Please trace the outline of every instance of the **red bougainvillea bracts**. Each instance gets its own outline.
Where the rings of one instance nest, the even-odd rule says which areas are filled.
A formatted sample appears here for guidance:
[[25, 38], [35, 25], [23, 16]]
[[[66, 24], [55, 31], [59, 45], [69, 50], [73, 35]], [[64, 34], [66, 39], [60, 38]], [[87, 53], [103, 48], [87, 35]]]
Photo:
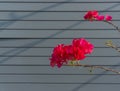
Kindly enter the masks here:
[[57, 45], [54, 49], [50, 59], [50, 64], [53, 68], [56, 64], [59, 68], [64, 64], [66, 64], [71, 61], [79, 61], [84, 59], [85, 57], [86, 59], [86, 54], [89, 54], [93, 52], [93, 48], [94, 48], [93, 44], [92, 44], [88, 41], [83, 38], [79, 38], [81, 39], [73, 39], [72, 43], [71, 45], [67, 45], [61, 44]]
[[85, 20], [94, 21], [92, 20], [103, 21], [101, 20], [111, 21], [112, 20], [112, 16], [108, 15], [103, 16], [105, 15], [100, 15], [98, 11], [96, 10], [92, 10], [88, 11], [86, 14], [85, 12], [84, 18]]
[[[94, 69], [92, 68], [97, 68], [102, 69], [106, 71], [110, 71], [115, 73], [120, 74], [120, 72], [113, 69], [102, 66], [96, 65], [91, 65], [78, 63], [82, 60], [85, 59], [87, 54], [91, 54], [93, 52], [94, 46], [94, 45], [90, 43], [90, 42], [83, 38], [78, 38], [80, 39], [73, 39], [72, 43], [70, 44], [64, 45], [66, 44], [60, 44], [56, 46], [53, 50], [53, 52], [50, 58], [49, 57], [50, 61], [50, 66], [52, 67], [57, 66], [59, 68], [64, 65], [75, 66], [86, 67], [90, 68], [90, 72]], [[96, 10], [91, 10], [87, 12], [86, 12], [84, 16], [85, 21], [86, 20], [93, 21], [102, 21], [111, 25], [117, 30], [120, 32], [120, 29], [114, 24], [113, 24], [111, 20], [112, 20], [112, 16], [108, 15], [100, 15], [98, 11]], [[119, 48], [110, 41], [106, 42], [106, 44], [107, 46], [112, 48], [119, 52], [120, 52], [120, 48]]]
[[84, 16], [85, 21], [86, 20], [91, 20], [89, 21], [95, 20], [98, 15], [99, 15], [98, 11], [94, 10], [90, 10], [92, 11], [88, 11]]
[[88, 54], [92, 53], [93, 49], [93, 45], [88, 41], [83, 38], [79, 39], [73, 39], [72, 44], [73, 45], [76, 47], [82, 48], [80, 49], [84, 51], [84, 54]]
[[108, 15], [106, 15], [105, 18], [106, 21], [111, 21], [112, 20], [112, 16]]

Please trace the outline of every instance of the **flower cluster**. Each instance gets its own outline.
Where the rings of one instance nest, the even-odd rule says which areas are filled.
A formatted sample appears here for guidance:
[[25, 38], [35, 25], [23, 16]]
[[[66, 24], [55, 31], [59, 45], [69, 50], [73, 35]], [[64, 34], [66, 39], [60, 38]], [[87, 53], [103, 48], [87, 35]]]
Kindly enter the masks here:
[[70, 45], [60, 44], [55, 47], [51, 56], [50, 60], [50, 64], [53, 68], [56, 64], [59, 68], [64, 64], [66, 64], [70, 62], [71, 61], [79, 61], [84, 59], [85, 57], [86, 59], [86, 54], [88, 54], [92, 53], [94, 46], [88, 41], [83, 38], [78, 38], [80, 39], [73, 39], [72, 44]]
[[112, 20], [112, 16], [108, 15], [103, 16], [105, 15], [100, 15], [97, 10], [92, 10], [88, 11], [84, 16], [84, 19], [87, 20], [91, 21], [96, 20], [100, 21], [104, 20], [107, 21], [111, 21]]
[[[113, 69], [101, 66], [97, 66], [84, 64], [79, 64], [79, 60], [80, 61], [86, 58], [86, 54], [91, 54], [93, 51], [94, 46], [88, 41], [83, 38], [78, 38], [80, 39], [73, 39], [72, 43], [70, 45], [60, 44], [55, 47], [52, 54], [50, 58], [50, 66], [55, 67], [53, 66], [57, 66], [59, 68], [64, 64], [71, 64], [75, 66], [88, 67], [90, 68], [90, 72], [94, 69], [92, 68], [97, 68], [102, 69], [106, 71], [110, 71], [115, 73], [120, 74], [120, 72]], [[117, 26], [111, 22], [112, 18], [112, 16], [108, 15], [101, 15], [97, 12], [99, 11], [93, 10], [86, 12], [84, 16], [85, 21], [86, 20], [92, 21], [96, 20], [94, 21], [103, 21], [111, 25], [117, 30], [120, 32], [119, 28], [117, 27], [119, 26]], [[119, 47], [118, 47], [111, 42], [113, 41], [107, 41], [106, 44], [107, 46], [112, 48], [119, 52], [120, 52], [120, 51]]]

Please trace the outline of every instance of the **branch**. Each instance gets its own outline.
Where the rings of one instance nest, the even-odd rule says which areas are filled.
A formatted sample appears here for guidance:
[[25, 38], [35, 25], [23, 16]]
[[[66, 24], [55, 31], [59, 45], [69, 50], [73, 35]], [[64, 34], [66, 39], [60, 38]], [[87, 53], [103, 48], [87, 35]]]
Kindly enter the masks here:
[[114, 24], [110, 21], [103, 20], [105, 21], [102, 22], [105, 22], [111, 25], [117, 30], [118, 30], [119, 33], [120, 31], [119, 27]]
[[71, 66], [78, 66], [85, 67], [94, 68], [98, 68], [102, 69], [106, 71], [110, 71], [117, 74], [120, 74], [120, 72], [112, 69], [110, 68], [105, 67], [101, 66], [88, 65], [84, 64], [76, 64], [74, 65], [68, 65]]
[[112, 48], [119, 52], [120, 52], [120, 48], [117, 47], [117, 46], [113, 44], [111, 40], [108, 41], [104, 44], [107, 44], [105, 45]]

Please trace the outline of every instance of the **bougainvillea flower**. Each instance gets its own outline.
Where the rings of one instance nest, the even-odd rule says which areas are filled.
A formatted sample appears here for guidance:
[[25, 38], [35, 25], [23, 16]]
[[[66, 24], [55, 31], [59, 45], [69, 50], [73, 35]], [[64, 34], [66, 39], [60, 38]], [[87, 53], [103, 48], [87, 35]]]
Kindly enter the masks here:
[[102, 15], [100, 15], [96, 17], [96, 20], [100, 21], [104, 20], [105, 17]]
[[97, 10], [91, 10], [89, 11], [86, 13], [85, 12], [84, 19], [87, 20], [92, 21], [94, 20], [103, 21], [101, 20], [110, 21], [112, 20], [112, 16], [108, 15], [103, 16], [105, 15], [99, 15], [99, 14]]
[[86, 20], [91, 20], [89, 21], [95, 20], [98, 15], [99, 15], [98, 11], [94, 10], [90, 10], [92, 11], [88, 11], [84, 16], [85, 21]]
[[77, 47], [73, 45], [69, 45], [69, 48], [68, 46], [66, 51], [67, 55], [67, 60], [70, 61], [76, 61], [83, 60], [85, 58], [85, 54], [83, 50], [82, 51], [80, 47]]
[[50, 59], [50, 64], [53, 68], [55, 65], [60, 68], [63, 64], [66, 64], [70, 61], [80, 61], [84, 59], [85, 57], [86, 59], [86, 54], [88, 54], [92, 53], [94, 46], [88, 41], [83, 38], [79, 38], [81, 39], [73, 39], [72, 43], [71, 45], [67, 45], [61, 44], [57, 45], [54, 49]]
[[111, 21], [112, 20], [112, 16], [108, 15], [106, 15], [105, 18], [106, 21]]
[[51, 60], [50, 64], [53, 68], [56, 64], [59, 68], [60, 67], [64, 64], [62, 63], [66, 63], [66, 61], [67, 57], [66, 59], [66, 55], [65, 51], [66, 53], [66, 48], [64, 44], [60, 44], [56, 46], [53, 51], [52, 57], [49, 59]]
[[89, 54], [93, 52], [93, 50], [94, 46], [88, 41], [83, 38], [79, 38], [81, 39], [73, 39], [73, 40], [72, 44], [77, 47], [81, 48], [81, 50], [83, 50], [85, 54]]

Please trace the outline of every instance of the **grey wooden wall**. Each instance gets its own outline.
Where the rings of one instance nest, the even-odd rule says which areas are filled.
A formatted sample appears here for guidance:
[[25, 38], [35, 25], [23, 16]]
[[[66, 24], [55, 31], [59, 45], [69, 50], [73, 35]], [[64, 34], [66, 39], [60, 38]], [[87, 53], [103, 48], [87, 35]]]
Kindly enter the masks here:
[[120, 0], [111, 0], [0, 0], [0, 91], [60, 91], [111, 91], [116, 90], [114, 91], [119, 91], [120, 87], [120, 76], [115, 74], [111, 72], [107, 72], [99, 69], [95, 69], [91, 75], [87, 68], [73, 67], [69, 67], [65, 66], [60, 69], [56, 68], [51, 68], [49, 65], [49, 57], [52, 53], [53, 47], [60, 43], [66, 43], [66, 44], [71, 42], [73, 38], [78, 38], [83, 37], [89, 40], [95, 45], [95, 49], [93, 54], [88, 56], [82, 63], [87, 64], [98, 65], [110, 67], [120, 71], [120, 54], [111, 48], [107, 48], [104, 44], [106, 40], [111, 40], [119, 46], [120, 44], [120, 33], [114, 30], [114, 28], [108, 24], [101, 22], [92, 22], [84, 21], [83, 16], [86, 11], [95, 9], [99, 10], [101, 14], [109, 14], [113, 16], [113, 22], [119, 26], [120, 26]]

